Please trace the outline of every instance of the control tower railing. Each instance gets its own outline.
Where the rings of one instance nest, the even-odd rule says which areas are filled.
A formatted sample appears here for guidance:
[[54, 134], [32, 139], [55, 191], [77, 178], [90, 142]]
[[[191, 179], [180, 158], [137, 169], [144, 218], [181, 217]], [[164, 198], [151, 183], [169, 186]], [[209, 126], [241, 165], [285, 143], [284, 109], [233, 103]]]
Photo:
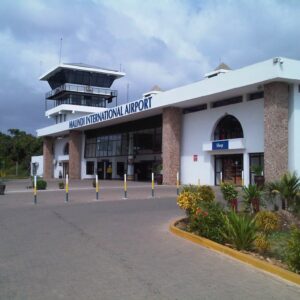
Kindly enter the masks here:
[[47, 99], [51, 99], [59, 94], [59, 93], [66, 92], [82, 93], [89, 94], [100, 95], [106, 98], [113, 98], [117, 96], [117, 90], [112, 90], [108, 88], [104, 88], [92, 86], [85, 85], [73, 84], [66, 83], [46, 93], [45, 98]]

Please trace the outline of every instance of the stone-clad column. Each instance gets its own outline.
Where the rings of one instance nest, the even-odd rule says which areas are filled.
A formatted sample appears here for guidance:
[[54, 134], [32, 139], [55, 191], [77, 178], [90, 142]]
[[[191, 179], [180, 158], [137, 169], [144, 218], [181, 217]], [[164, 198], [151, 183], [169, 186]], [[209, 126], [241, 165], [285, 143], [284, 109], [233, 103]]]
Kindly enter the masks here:
[[168, 107], [163, 109], [162, 134], [162, 139], [163, 173], [163, 184], [176, 184], [176, 174], [180, 169], [180, 157], [181, 135], [181, 130], [182, 114], [181, 109], [174, 107]]
[[53, 178], [53, 138], [51, 137], [44, 137], [43, 142], [43, 178], [45, 179], [49, 179]]
[[81, 177], [81, 142], [82, 138], [81, 137], [81, 132], [77, 131], [71, 131], [69, 137], [69, 178], [72, 179], [80, 179]]
[[264, 88], [264, 164], [266, 181], [278, 180], [288, 169], [288, 118], [289, 88], [288, 84], [281, 82], [274, 82], [265, 85]]

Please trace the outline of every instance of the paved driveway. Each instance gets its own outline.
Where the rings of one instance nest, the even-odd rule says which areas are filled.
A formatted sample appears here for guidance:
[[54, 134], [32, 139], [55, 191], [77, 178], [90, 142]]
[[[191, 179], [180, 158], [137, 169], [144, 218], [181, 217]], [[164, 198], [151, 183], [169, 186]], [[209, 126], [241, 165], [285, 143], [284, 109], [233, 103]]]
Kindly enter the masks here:
[[104, 201], [97, 202], [89, 200], [89, 191], [73, 191], [73, 197], [83, 200], [66, 204], [55, 199], [59, 192], [45, 192], [42, 202], [35, 206], [30, 201], [29, 193], [11, 193], [5, 196], [0, 196], [0, 299], [44, 300], [52, 299], [162, 299], [300, 299], [300, 287], [288, 283], [243, 264], [172, 235], [168, 230], [169, 223], [182, 214], [176, 206], [175, 198], [161, 195], [159, 199], [138, 199], [130, 200]]

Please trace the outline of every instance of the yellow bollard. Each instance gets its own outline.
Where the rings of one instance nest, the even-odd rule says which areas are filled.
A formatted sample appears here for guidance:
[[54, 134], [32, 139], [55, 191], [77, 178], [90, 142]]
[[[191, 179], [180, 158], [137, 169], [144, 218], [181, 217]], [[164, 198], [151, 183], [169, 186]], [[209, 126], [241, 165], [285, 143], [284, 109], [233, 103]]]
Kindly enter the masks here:
[[69, 191], [69, 178], [67, 173], [66, 176], [66, 183], [65, 187], [66, 185], [65, 192], [66, 190], [66, 195], [65, 202], [68, 202], [69, 200], [69, 195], [68, 197]]
[[96, 200], [100, 199], [99, 198], [99, 185], [98, 176], [97, 174], [95, 179], [96, 185]]
[[155, 195], [154, 190], [154, 174], [152, 171], [152, 177], [151, 175], [152, 183], [152, 197], [153, 199]]
[[177, 191], [177, 195], [179, 195], [179, 172], [177, 172], [176, 177], [176, 183]]
[[124, 174], [124, 199], [127, 199], [127, 176], [128, 175]]
[[34, 204], [37, 204], [37, 177], [35, 174], [34, 179], [34, 187], [33, 191], [34, 195]]

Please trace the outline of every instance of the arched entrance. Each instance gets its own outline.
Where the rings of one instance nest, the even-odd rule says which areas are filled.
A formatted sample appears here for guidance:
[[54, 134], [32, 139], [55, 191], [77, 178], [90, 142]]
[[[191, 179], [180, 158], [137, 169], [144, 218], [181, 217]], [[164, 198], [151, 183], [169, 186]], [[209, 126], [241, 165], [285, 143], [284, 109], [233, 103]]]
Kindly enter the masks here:
[[213, 140], [223, 140], [228, 139], [243, 138], [244, 136], [242, 127], [240, 123], [237, 118], [231, 115], [226, 115], [220, 119], [215, 127], [213, 134]]
[[[215, 184], [218, 185], [222, 182], [226, 182], [231, 183], [238, 185], [242, 185], [243, 178], [243, 154], [231, 154], [227, 151], [224, 151], [228, 153], [223, 153], [222, 154], [223, 150], [221, 150], [219, 155], [215, 155]], [[244, 136], [243, 130], [241, 125], [237, 118], [231, 115], [226, 115], [220, 119], [216, 125], [212, 135], [214, 141], [230, 140], [231, 139], [243, 138]]]

